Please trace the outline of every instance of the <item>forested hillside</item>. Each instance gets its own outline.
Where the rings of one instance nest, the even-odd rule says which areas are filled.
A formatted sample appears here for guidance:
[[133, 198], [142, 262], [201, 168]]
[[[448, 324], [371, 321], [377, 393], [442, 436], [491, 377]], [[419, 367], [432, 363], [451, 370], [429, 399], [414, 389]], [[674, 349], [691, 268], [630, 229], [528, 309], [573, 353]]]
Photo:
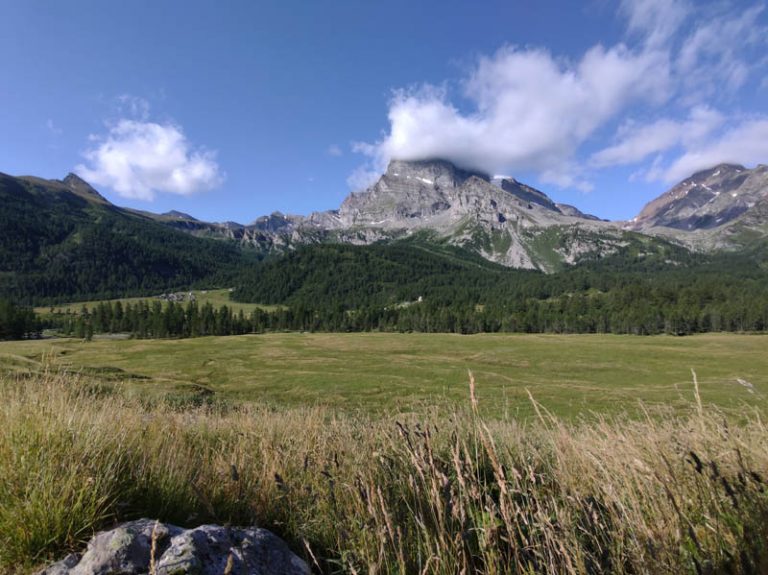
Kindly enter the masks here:
[[311, 308], [336, 307], [349, 310], [363, 306], [400, 304], [417, 301], [419, 297], [427, 295], [432, 299], [445, 304], [475, 302], [510, 277], [539, 277], [542, 273], [526, 270], [516, 270], [512, 275], [508, 269], [480, 258], [458, 248], [414, 241], [401, 241], [363, 246], [335, 244], [304, 246], [281, 257], [274, 257], [242, 274], [240, 283], [233, 293], [233, 299], [240, 301], [273, 304], [296, 304]]
[[247, 257], [238, 247], [226, 242], [201, 239], [168, 228], [147, 218], [128, 213], [108, 203], [81, 180], [72, 177], [62, 182], [10, 177], [0, 174], [0, 295], [22, 302], [37, 303], [148, 294], [195, 285], [231, 282], [235, 272]]
[[504, 331], [540, 332], [689, 333], [704, 331], [761, 331], [768, 328], [768, 269], [765, 252], [761, 245], [743, 254], [695, 255], [671, 244], [656, 253], [641, 252], [633, 245], [603, 260], [588, 262], [555, 274], [504, 268], [429, 250], [414, 242], [389, 245], [359, 246], [309, 246], [280, 258], [263, 262], [246, 275], [243, 284], [232, 293], [235, 300], [289, 305], [297, 328], [344, 330], [382, 329], [461, 332]]

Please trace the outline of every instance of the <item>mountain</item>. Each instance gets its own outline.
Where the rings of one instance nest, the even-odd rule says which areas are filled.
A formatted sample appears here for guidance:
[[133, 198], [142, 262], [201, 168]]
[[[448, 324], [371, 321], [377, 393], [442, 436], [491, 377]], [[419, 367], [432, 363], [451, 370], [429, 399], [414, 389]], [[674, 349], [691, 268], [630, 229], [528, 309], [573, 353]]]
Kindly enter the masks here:
[[170, 219], [181, 220], [198, 221], [193, 217], [188, 214], [174, 210], [173, 210], [160, 214], [161, 218], [166, 218]]
[[224, 281], [243, 265], [244, 254], [238, 247], [229, 243], [198, 238], [170, 229], [156, 218], [115, 207], [80, 178], [72, 174], [61, 180], [46, 180], [34, 177], [15, 177], [0, 173], [0, 297], [11, 297], [23, 301], [52, 301], [61, 297], [69, 300], [155, 293], [170, 289], [186, 288], [198, 282]]
[[616, 270], [643, 262], [650, 271], [659, 263], [681, 265], [690, 260], [688, 249], [699, 253], [727, 249], [758, 255], [768, 243], [768, 167], [762, 165], [750, 170], [742, 166], [725, 164], [695, 174], [647, 205], [631, 222], [607, 222], [550, 199], [546, 194], [512, 178], [491, 179], [485, 174], [463, 170], [443, 160], [419, 161], [392, 161], [383, 175], [370, 188], [349, 194], [338, 209], [303, 216], [275, 213], [257, 218], [250, 224], [205, 222], [178, 211], [157, 214], [114, 206], [87, 183], [72, 173], [60, 181], [0, 174], [0, 296], [9, 295], [29, 301], [150, 293], [202, 283], [228, 284], [258, 258], [293, 252], [301, 246], [335, 244], [365, 246], [409, 242], [423, 251], [415, 256], [407, 255], [408, 262], [418, 262], [426, 251], [436, 258], [467, 262], [487, 261], [507, 267], [555, 272], [575, 264], [602, 262]]
[[380, 179], [366, 190], [351, 193], [337, 210], [313, 213], [305, 217], [277, 213], [259, 218], [250, 225], [216, 224], [186, 220], [166, 221], [169, 225], [202, 236], [229, 238], [265, 251], [282, 251], [311, 243], [340, 243], [362, 245], [410, 237], [415, 234], [431, 234], [435, 241], [462, 247], [486, 259], [506, 266], [551, 272], [584, 259], [604, 257], [631, 243], [648, 240], [620, 226], [585, 214], [571, 206], [557, 204], [542, 192], [510, 178], [492, 182], [486, 174], [462, 170], [443, 160], [392, 161]]
[[[22, 183], [31, 191], [42, 194], [49, 193], [56, 193], [62, 195], [71, 194], [92, 203], [105, 205], [110, 203], [88, 183], [75, 174], [70, 173], [62, 180], [47, 180], [32, 176], [24, 176], [17, 178]], [[11, 176], [0, 173], [0, 178], [6, 178]]]
[[590, 214], [586, 214], [574, 206], [567, 204], [557, 203], [556, 206], [562, 214], [590, 220], [601, 220], [598, 217]]
[[752, 170], [740, 165], [721, 164], [710, 169], [697, 172], [645, 206], [638, 216], [628, 223], [628, 228], [649, 234], [662, 235], [702, 250], [741, 248], [756, 238], [768, 236], [768, 165], [759, 165]]

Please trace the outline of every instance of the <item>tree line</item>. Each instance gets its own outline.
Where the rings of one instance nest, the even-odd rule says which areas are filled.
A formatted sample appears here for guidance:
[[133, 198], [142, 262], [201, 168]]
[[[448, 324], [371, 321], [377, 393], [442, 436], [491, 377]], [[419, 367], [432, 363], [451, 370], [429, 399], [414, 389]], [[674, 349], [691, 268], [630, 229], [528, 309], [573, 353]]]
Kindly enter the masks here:
[[68, 335], [88, 339], [96, 333], [127, 333], [136, 338], [190, 337], [285, 331], [400, 331], [469, 333], [492, 332], [543, 333], [689, 334], [714, 331], [768, 332], [768, 258], [764, 250], [711, 257], [664, 245], [657, 254], [632, 249], [550, 275], [528, 270], [512, 270], [477, 259], [463, 258], [459, 252], [403, 243], [367, 246], [320, 245], [307, 247], [253, 266], [240, 275], [231, 297], [236, 300], [276, 306], [247, 313], [226, 305], [216, 308], [209, 303], [146, 301], [127, 303], [105, 301], [90, 309], [48, 316], [45, 325]]
[[31, 308], [19, 306], [8, 300], [4, 299], [0, 299], [0, 340], [13, 340], [40, 337], [42, 332], [42, 324]]
[[310, 307], [300, 304], [269, 310], [257, 309], [249, 313], [224, 305], [216, 308], [210, 304], [140, 301], [136, 303], [102, 302], [93, 308], [51, 316], [47, 322], [63, 335], [88, 339], [99, 333], [127, 333], [136, 338], [176, 338], [236, 335], [277, 331], [359, 332], [370, 331], [395, 332], [456, 333], [462, 334], [503, 332], [526, 333], [603, 333], [649, 335], [663, 333], [681, 335], [714, 331], [768, 331], [768, 297], [758, 306], [751, 297], [702, 301], [701, 296], [709, 297], [707, 293], [681, 292], [675, 301], [654, 301], [659, 293], [645, 293], [639, 286], [604, 294], [576, 294], [543, 300], [531, 299], [499, 306], [474, 304], [447, 306], [426, 299], [389, 306], [364, 306], [351, 310], [341, 305], [318, 307]]

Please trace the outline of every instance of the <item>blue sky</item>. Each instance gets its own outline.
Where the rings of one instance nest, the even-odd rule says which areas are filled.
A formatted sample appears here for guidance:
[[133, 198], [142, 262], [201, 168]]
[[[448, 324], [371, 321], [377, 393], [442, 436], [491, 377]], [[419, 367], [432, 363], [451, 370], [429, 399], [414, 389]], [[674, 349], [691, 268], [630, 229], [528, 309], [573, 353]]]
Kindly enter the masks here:
[[206, 220], [247, 222], [272, 211], [301, 214], [337, 207], [349, 191], [375, 179], [390, 158], [444, 157], [467, 167], [513, 176], [579, 208], [610, 219], [631, 218], [648, 201], [694, 171], [721, 162], [768, 163], [768, 10], [762, 2], [662, 0], [414, 1], [135, 1], [131, 2], [2, 0], [0, 4], [0, 172], [58, 178], [77, 170], [115, 204], [161, 212], [176, 208]]

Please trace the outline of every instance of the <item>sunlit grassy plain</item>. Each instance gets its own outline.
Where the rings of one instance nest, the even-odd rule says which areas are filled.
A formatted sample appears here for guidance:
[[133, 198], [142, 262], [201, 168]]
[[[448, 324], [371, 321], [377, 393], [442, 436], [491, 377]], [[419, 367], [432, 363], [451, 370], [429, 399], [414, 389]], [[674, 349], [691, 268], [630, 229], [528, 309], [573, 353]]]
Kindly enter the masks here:
[[103, 339], [90, 342], [60, 339], [0, 343], [0, 369], [33, 371], [49, 360], [62, 367], [94, 378], [123, 383], [128, 388], [145, 394], [160, 395], [205, 388], [224, 400], [265, 402], [278, 406], [314, 406], [394, 413], [421, 409], [426, 405], [450, 405], [465, 402], [467, 370], [473, 370], [488, 417], [527, 418], [533, 413], [527, 392], [554, 414], [564, 418], [622, 412], [640, 413], [639, 404], [686, 406], [692, 393], [691, 368], [697, 372], [704, 401], [726, 409], [768, 406], [768, 337], [757, 335], [711, 334], [683, 337], [660, 336], [646, 337], [603, 335], [548, 335], [342, 334], [274, 333], [270, 334], [173, 340], [121, 340]]
[[37, 373], [0, 374], [0, 573], [26, 573], [83, 545], [94, 532], [142, 515], [187, 526], [210, 522], [262, 526], [277, 532], [320, 573], [421, 574], [721, 574], [761, 575], [768, 572], [768, 430], [759, 414], [747, 409], [737, 418], [698, 401], [694, 386], [690, 403], [676, 410], [652, 407], [646, 419], [611, 418], [571, 423], [547, 415], [543, 405], [534, 404], [541, 415], [527, 422], [485, 418], [486, 403], [468, 397], [449, 414], [428, 409], [397, 415], [336, 412], [322, 407], [275, 408], [256, 403], [232, 407], [216, 404], [199, 408], [125, 393], [46, 365]]
[[275, 333], [260, 335], [173, 340], [53, 339], [0, 343], [0, 572], [25, 574], [84, 545], [94, 532], [145, 515], [189, 527], [210, 521], [272, 528], [319, 573], [486, 574], [518, 573], [719, 574], [761, 575], [768, 572], [768, 431], [764, 422], [768, 405], [768, 338], [757, 335], [713, 334], [688, 337], [514, 335], [354, 334]]

